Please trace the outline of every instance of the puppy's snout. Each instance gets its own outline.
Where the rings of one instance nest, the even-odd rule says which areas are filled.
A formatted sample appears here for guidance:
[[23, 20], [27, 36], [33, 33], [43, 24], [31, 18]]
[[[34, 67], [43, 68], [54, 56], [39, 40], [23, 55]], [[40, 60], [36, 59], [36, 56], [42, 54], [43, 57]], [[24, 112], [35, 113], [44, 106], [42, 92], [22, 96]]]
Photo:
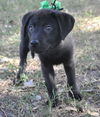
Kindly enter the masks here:
[[37, 40], [32, 40], [31, 42], [31, 46], [36, 47], [39, 43], [39, 41]]

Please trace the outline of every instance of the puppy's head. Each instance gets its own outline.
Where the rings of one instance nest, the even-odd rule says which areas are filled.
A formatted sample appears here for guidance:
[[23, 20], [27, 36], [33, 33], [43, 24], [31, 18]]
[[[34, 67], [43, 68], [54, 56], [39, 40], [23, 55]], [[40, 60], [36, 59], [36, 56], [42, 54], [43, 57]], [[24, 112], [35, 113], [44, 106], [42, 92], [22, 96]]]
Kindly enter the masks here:
[[24, 16], [22, 20], [22, 31], [21, 36], [22, 34], [22, 39], [24, 39], [29, 40], [26, 42], [29, 42], [29, 48], [33, 51], [37, 52], [38, 53], [42, 53], [48, 51], [52, 50], [50, 49], [55, 49], [56, 46], [58, 46], [62, 39], [63, 41], [67, 35], [73, 28], [75, 20], [74, 19], [71, 15], [61, 12], [55, 10], [51, 10], [43, 9], [44, 10], [33, 11], [35, 12], [30, 12], [24, 15]]

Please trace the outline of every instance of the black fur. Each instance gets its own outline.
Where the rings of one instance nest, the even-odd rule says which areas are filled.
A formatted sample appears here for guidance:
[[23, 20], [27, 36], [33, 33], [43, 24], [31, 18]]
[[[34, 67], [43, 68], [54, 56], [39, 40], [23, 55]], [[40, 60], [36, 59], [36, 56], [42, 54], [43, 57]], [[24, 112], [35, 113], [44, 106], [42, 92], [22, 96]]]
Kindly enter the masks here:
[[66, 13], [61, 12], [54, 10], [48, 10], [42, 9], [44, 10], [33, 11], [35, 12], [30, 12], [25, 15], [24, 16], [22, 20], [21, 36], [20, 49], [20, 67], [19, 71], [17, 75], [17, 80], [20, 80], [20, 76], [23, 72], [26, 62], [27, 55], [30, 50], [33, 58], [34, 58], [34, 53], [37, 53], [39, 56], [41, 63], [41, 64], [43, 75], [45, 79], [45, 83], [47, 87], [48, 93], [50, 98], [53, 102], [54, 106], [56, 106], [58, 101], [56, 85], [55, 84], [54, 78], [55, 74], [54, 72], [53, 65], [63, 64], [68, 80], [68, 86], [70, 86], [73, 93], [69, 92], [69, 95], [73, 98], [80, 100], [83, 98], [81, 96], [77, 89], [76, 85], [75, 76], [75, 70], [73, 58], [73, 45], [71, 39], [70, 39], [66, 37], [68, 34], [73, 28], [75, 20], [74, 20], [73, 16], [70, 15]]

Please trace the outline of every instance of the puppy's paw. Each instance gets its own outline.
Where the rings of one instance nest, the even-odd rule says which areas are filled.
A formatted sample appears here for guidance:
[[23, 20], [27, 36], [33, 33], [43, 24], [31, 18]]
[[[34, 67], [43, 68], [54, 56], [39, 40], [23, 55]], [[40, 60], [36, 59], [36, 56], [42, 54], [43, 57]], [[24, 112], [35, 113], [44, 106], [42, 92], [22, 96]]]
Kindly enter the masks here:
[[57, 107], [59, 103], [59, 100], [57, 99], [53, 100], [48, 100], [46, 103], [47, 105], [51, 105], [53, 107]]
[[73, 99], [77, 99], [75, 100], [81, 101], [82, 99], [82, 95], [77, 91], [69, 91], [69, 96]]
[[16, 78], [16, 79], [13, 80], [13, 84], [16, 86], [22, 85], [23, 81], [20, 80]]

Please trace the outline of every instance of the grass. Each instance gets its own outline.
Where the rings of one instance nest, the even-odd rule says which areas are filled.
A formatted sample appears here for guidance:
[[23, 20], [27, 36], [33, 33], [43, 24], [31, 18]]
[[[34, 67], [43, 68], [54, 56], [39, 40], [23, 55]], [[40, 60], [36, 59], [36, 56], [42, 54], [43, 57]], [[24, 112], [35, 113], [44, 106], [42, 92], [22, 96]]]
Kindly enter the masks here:
[[[13, 84], [13, 80], [16, 76], [18, 70], [19, 58], [18, 48], [20, 40], [20, 29], [21, 19], [23, 15], [27, 12], [31, 10], [38, 9], [40, 0], [36, 1], [37, 0], [0, 0], [0, 57], [0, 115], [4, 114], [5, 116], [10, 117], [67, 117], [99, 117], [100, 115], [100, 58], [100, 15], [100, 0], [75, 0], [77, 1], [69, 0], [63, 0], [62, 5], [66, 10], [66, 11], [70, 13], [75, 17], [76, 21], [75, 26], [73, 31], [73, 35], [76, 45], [75, 49], [76, 73], [77, 82], [81, 89], [81, 93], [83, 94], [84, 99], [80, 102], [70, 99], [68, 95], [68, 90], [69, 90], [66, 86], [66, 77], [62, 66], [55, 66], [56, 74], [56, 82], [59, 94], [59, 99], [61, 100], [61, 104], [56, 108], [51, 108], [51, 106], [46, 106], [45, 103], [48, 98], [46, 89], [40, 67], [40, 63], [36, 56], [36, 58], [33, 61], [29, 54], [28, 61], [28, 65], [26, 69], [25, 77], [28, 77], [28, 79], [33, 79], [35, 87], [31, 88], [15, 87]], [[36, 96], [41, 96], [41, 99], [39, 100], [36, 99]], [[83, 108], [83, 112], [81, 112], [81, 108]]]

